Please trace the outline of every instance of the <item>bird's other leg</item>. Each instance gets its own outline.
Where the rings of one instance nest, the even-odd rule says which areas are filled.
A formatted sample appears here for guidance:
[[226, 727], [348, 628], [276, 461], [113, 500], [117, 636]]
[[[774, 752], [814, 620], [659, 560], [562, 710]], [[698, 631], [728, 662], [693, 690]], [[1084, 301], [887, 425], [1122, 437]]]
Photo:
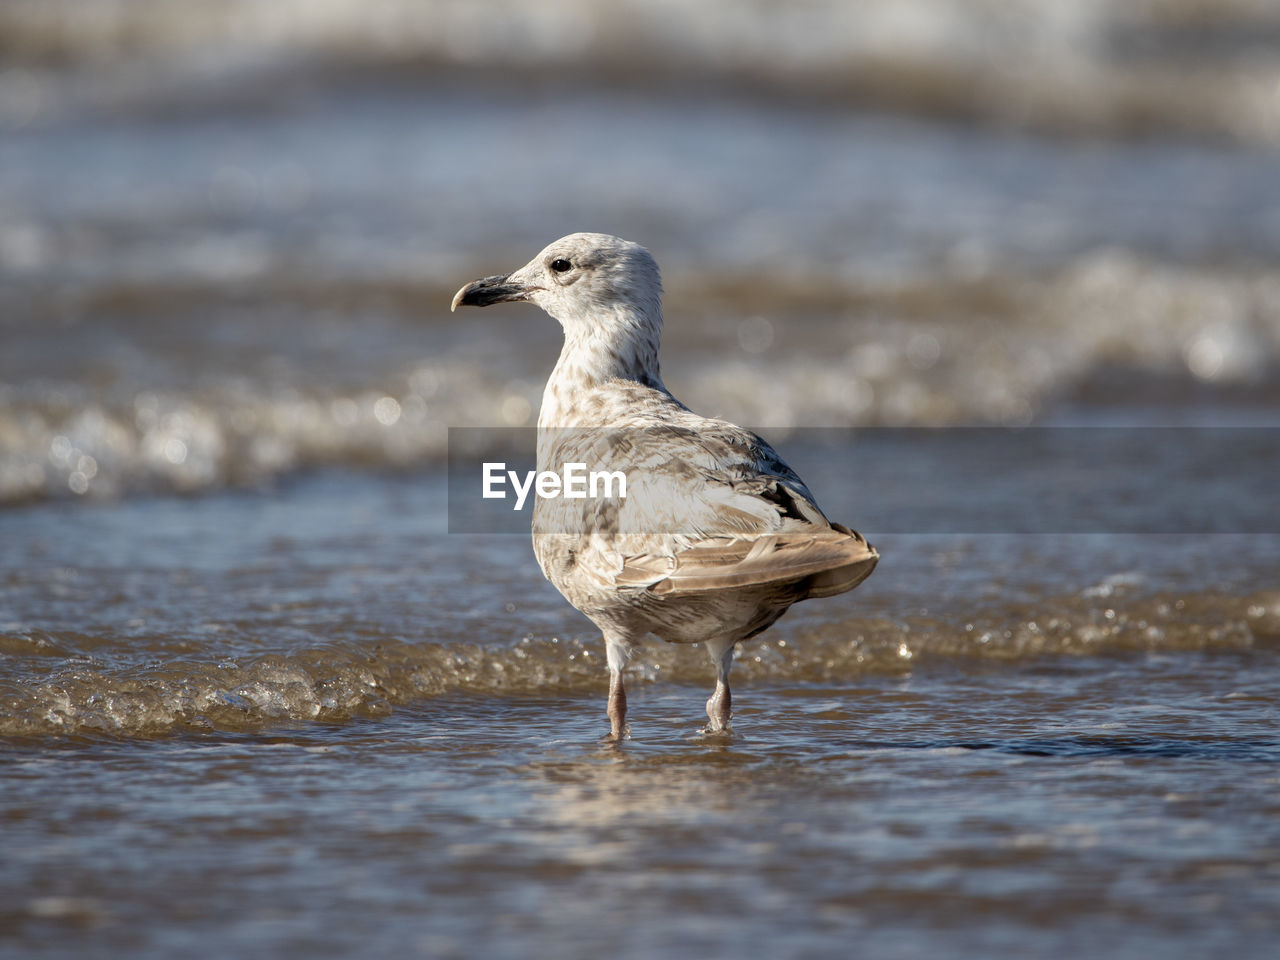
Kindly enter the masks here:
[[634, 642], [628, 638], [610, 634], [605, 634], [606, 652], [610, 673], [607, 713], [611, 726], [611, 738], [618, 741], [629, 736], [629, 729], [626, 724], [627, 701], [622, 673], [634, 650]]
[[707, 732], [724, 732], [730, 729], [731, 710], [732, 700], [728, 680], [734, 657], [734, 642], [717, 641], [707, 643], [708, 651], [717, 670], [716, 689], [705, 705], [709, 721]]

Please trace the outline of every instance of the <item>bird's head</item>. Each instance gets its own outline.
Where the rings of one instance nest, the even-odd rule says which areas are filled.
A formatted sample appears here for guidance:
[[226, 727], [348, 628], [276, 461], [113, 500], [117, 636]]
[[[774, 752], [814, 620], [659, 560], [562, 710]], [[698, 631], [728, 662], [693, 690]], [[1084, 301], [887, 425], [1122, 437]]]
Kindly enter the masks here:
[[639, 326], [656, 335], [661, 325], [661, 283], [657, 264], [647, 250], [638, 244], [605, 234], [575, 233], [553, 242], [526, 265], [509, 274], [486, 277], [467, 284], [453, 298], [451, 310], [460, 305], [483, 306], [501, 302], [526, 301], [534, 303], [560, 322], [569, 336], [615, 333], [622, 334]]

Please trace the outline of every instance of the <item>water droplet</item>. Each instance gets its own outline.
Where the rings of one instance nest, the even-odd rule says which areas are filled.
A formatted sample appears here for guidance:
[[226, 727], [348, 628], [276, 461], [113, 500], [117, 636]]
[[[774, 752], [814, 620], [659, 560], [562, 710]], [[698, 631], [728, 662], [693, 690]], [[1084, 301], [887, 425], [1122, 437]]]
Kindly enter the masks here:
[[374, 417], [385, 426], [393, 426], [401, 417], [401, 408], [399, 403], [395, 398], [388, 396], [383, 396], [374, 403]]
[[181, 439], [175, 438], [171, 438], [166, 440], [163, 446], [163, 454], [166, 460], [175, 465], [179, 465], [185, 462], [188, 452], [187, 445]]
[[52, 441], [50, 447], [50, 456], [53, 461], [59, 463], [65, 463], [68, 461], [73, 448], [71, 443], [67, 437], [58, 434]]
[[1202, 380], [1212, 380], [1217, 379], [1223, 367], [1224, 355], [1223, 349], [1216, 339], [1207, 334], [1200, 334], [1186, 347], [1185, 356], [1187, 366], [1194, 376]]

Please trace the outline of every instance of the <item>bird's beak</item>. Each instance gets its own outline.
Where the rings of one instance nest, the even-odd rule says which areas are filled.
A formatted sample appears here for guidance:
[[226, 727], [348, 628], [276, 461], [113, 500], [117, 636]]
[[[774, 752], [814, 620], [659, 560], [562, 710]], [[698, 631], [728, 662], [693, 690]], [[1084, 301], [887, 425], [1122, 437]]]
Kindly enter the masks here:
[[513, 275], [496, 275], [475, 280], [461, 288], [455, 295], [451, 303], [451, 313], [460, 305], [479, 306], [487, 306], [495, 303], [528, 300], [530, 293], [537, 288], [515, 279]]

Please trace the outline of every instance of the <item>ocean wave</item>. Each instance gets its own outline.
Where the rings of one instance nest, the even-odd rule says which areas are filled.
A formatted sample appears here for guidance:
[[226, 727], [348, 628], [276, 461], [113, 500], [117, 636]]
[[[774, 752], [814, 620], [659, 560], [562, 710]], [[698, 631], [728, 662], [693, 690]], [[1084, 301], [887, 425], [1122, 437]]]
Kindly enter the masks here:
[[[1172, 425], [1206, 399], [1266, 411], [1280, 399], [1280, 276], [1266, 269], [1179, 267], [1102, 249], [1047, 277], [922, 275], [899, 281], [808, 282], [800, 277], [723, 274], [673, 277], [664, 356], [665, 380], [691, 407], [779, 433], [795, 427], [1017, 425], [1042, 422], [1064, 406], [1158, 403]], [[445, 329], [447, 291], [425, 288], [405, 298], [406, 311], [433, 302], [443, 306], [378, 334], [384, 346], [364, 354], [350, 350], [366, 320], [356, 311], [322, 338], [299, 335], [314, 296], [300, 296], [297, 311], [275, 308], [276, 321], [234, 304], [210, 322], [191, 323], [179, 339], [146, 327], [187, 308], [167, 288], [153, 305], [137, 291], [115, 332], [108, 314], [98, 321], [96, 337], [73, 343], [36, 308], [11, 323], [29, 353], [84, 372], [71, 380], [42, 376], [0, 384], [0, 505], [85, 496], [104, 499], [158, 492], [196, 493], [259, 485], [311, 467], [386, 468], [443, 461], [449, 426], [525, 426], [533, 423], [559, 330], [540, 321], [532, 350], [485, 342], [430, 351], [421, 331]], [[196, 286], [187, 292], [190, 310], [216, 310], [217, 288]], [[102, 337], [114, 337], [123, 360], [104, 376]], [[262, 363], [260, 339], [281, 361]]]
[[[593, 638], [526, 637], [510, 644], [435, 643], [385, 639], [375, 644], [323, 644], [293, 653], [218, 660], [155, 658], [143, 666], [113, 667], [108, 661], [76, 653], [75, 640], [44, 633], [13, 633], [0, 637], [0, 649], [20, 667], [0, 683], [0, 736], [74, 735], [153, 736], [182, 731], [246, 730], [297, 722], [333, 722], [384, 715], [399, 704], [446, 695], [502, 697], [598, 694], [606, 681], [603, 647]], [[1106, 586], [1008, 607], [977, 609], [969, 617], [919, 616], [856, 618], [778, 628], [740, 647], [734, 677], [743, 683], [838, 684], [869, 673], [896, 674], [940, 666], [1023, 664], [1045, 657], [1101, 657], [1136, 653], [1221, 652], [1280, 649], [1280, 595], [1273, 590], [1242, 595], [1214, 592], [1145, 595]], [[705, 685], [709, 668], [701, 653], [651, 640], [629, 672], [635, 682]]]
[[[1275, 51], [1280, 15], [1264, 0], [1211, 4], [1166, 0], [1138, 5], [1082, 1], [1053, 5], [1033, 0], [1000, 3], [916, 0], [906, 10], [901, 2], [709, 3], [677, 12], [670, 5], [633, 2], [604, 5], [586, 0], [555, 5], [509, 0], [493, 11], [455, 0], [355, 0], [203, 3], [198, 0], [145, 0], [90, 6], [70, 0], [12, 0], [0, 6], [0, 51], [11, 60], [37, 65], [72, 63], [88, 74], [68, 98], [119, 107], [166, 101], [176, 91], [189, 102], [201, 99], [191, 88], [211, 88], [225, 98], [237, 74], [262, 87], [264, 65], [313, 63], [321, 73], [341, 73], [340, 65], [381, 68], [401, 78], [416, 71], [434, 79], [446, 68], [474, 70], [476, 82], [528, 82], [539, 77], [680, 92], [717, 86], [748, 95], [776, 96], [1070, 132], [1141, 134], [1164, 130], [1224, 135], [1273, 144], [1280, 141], [1273, 95], [1280, 67]], [[46, 69], [14, 74], [0, 101], [0, 118], [25, 123], [51, 112], [60, 92]], [[157, 71], [171, 82], [155, 84]]]

